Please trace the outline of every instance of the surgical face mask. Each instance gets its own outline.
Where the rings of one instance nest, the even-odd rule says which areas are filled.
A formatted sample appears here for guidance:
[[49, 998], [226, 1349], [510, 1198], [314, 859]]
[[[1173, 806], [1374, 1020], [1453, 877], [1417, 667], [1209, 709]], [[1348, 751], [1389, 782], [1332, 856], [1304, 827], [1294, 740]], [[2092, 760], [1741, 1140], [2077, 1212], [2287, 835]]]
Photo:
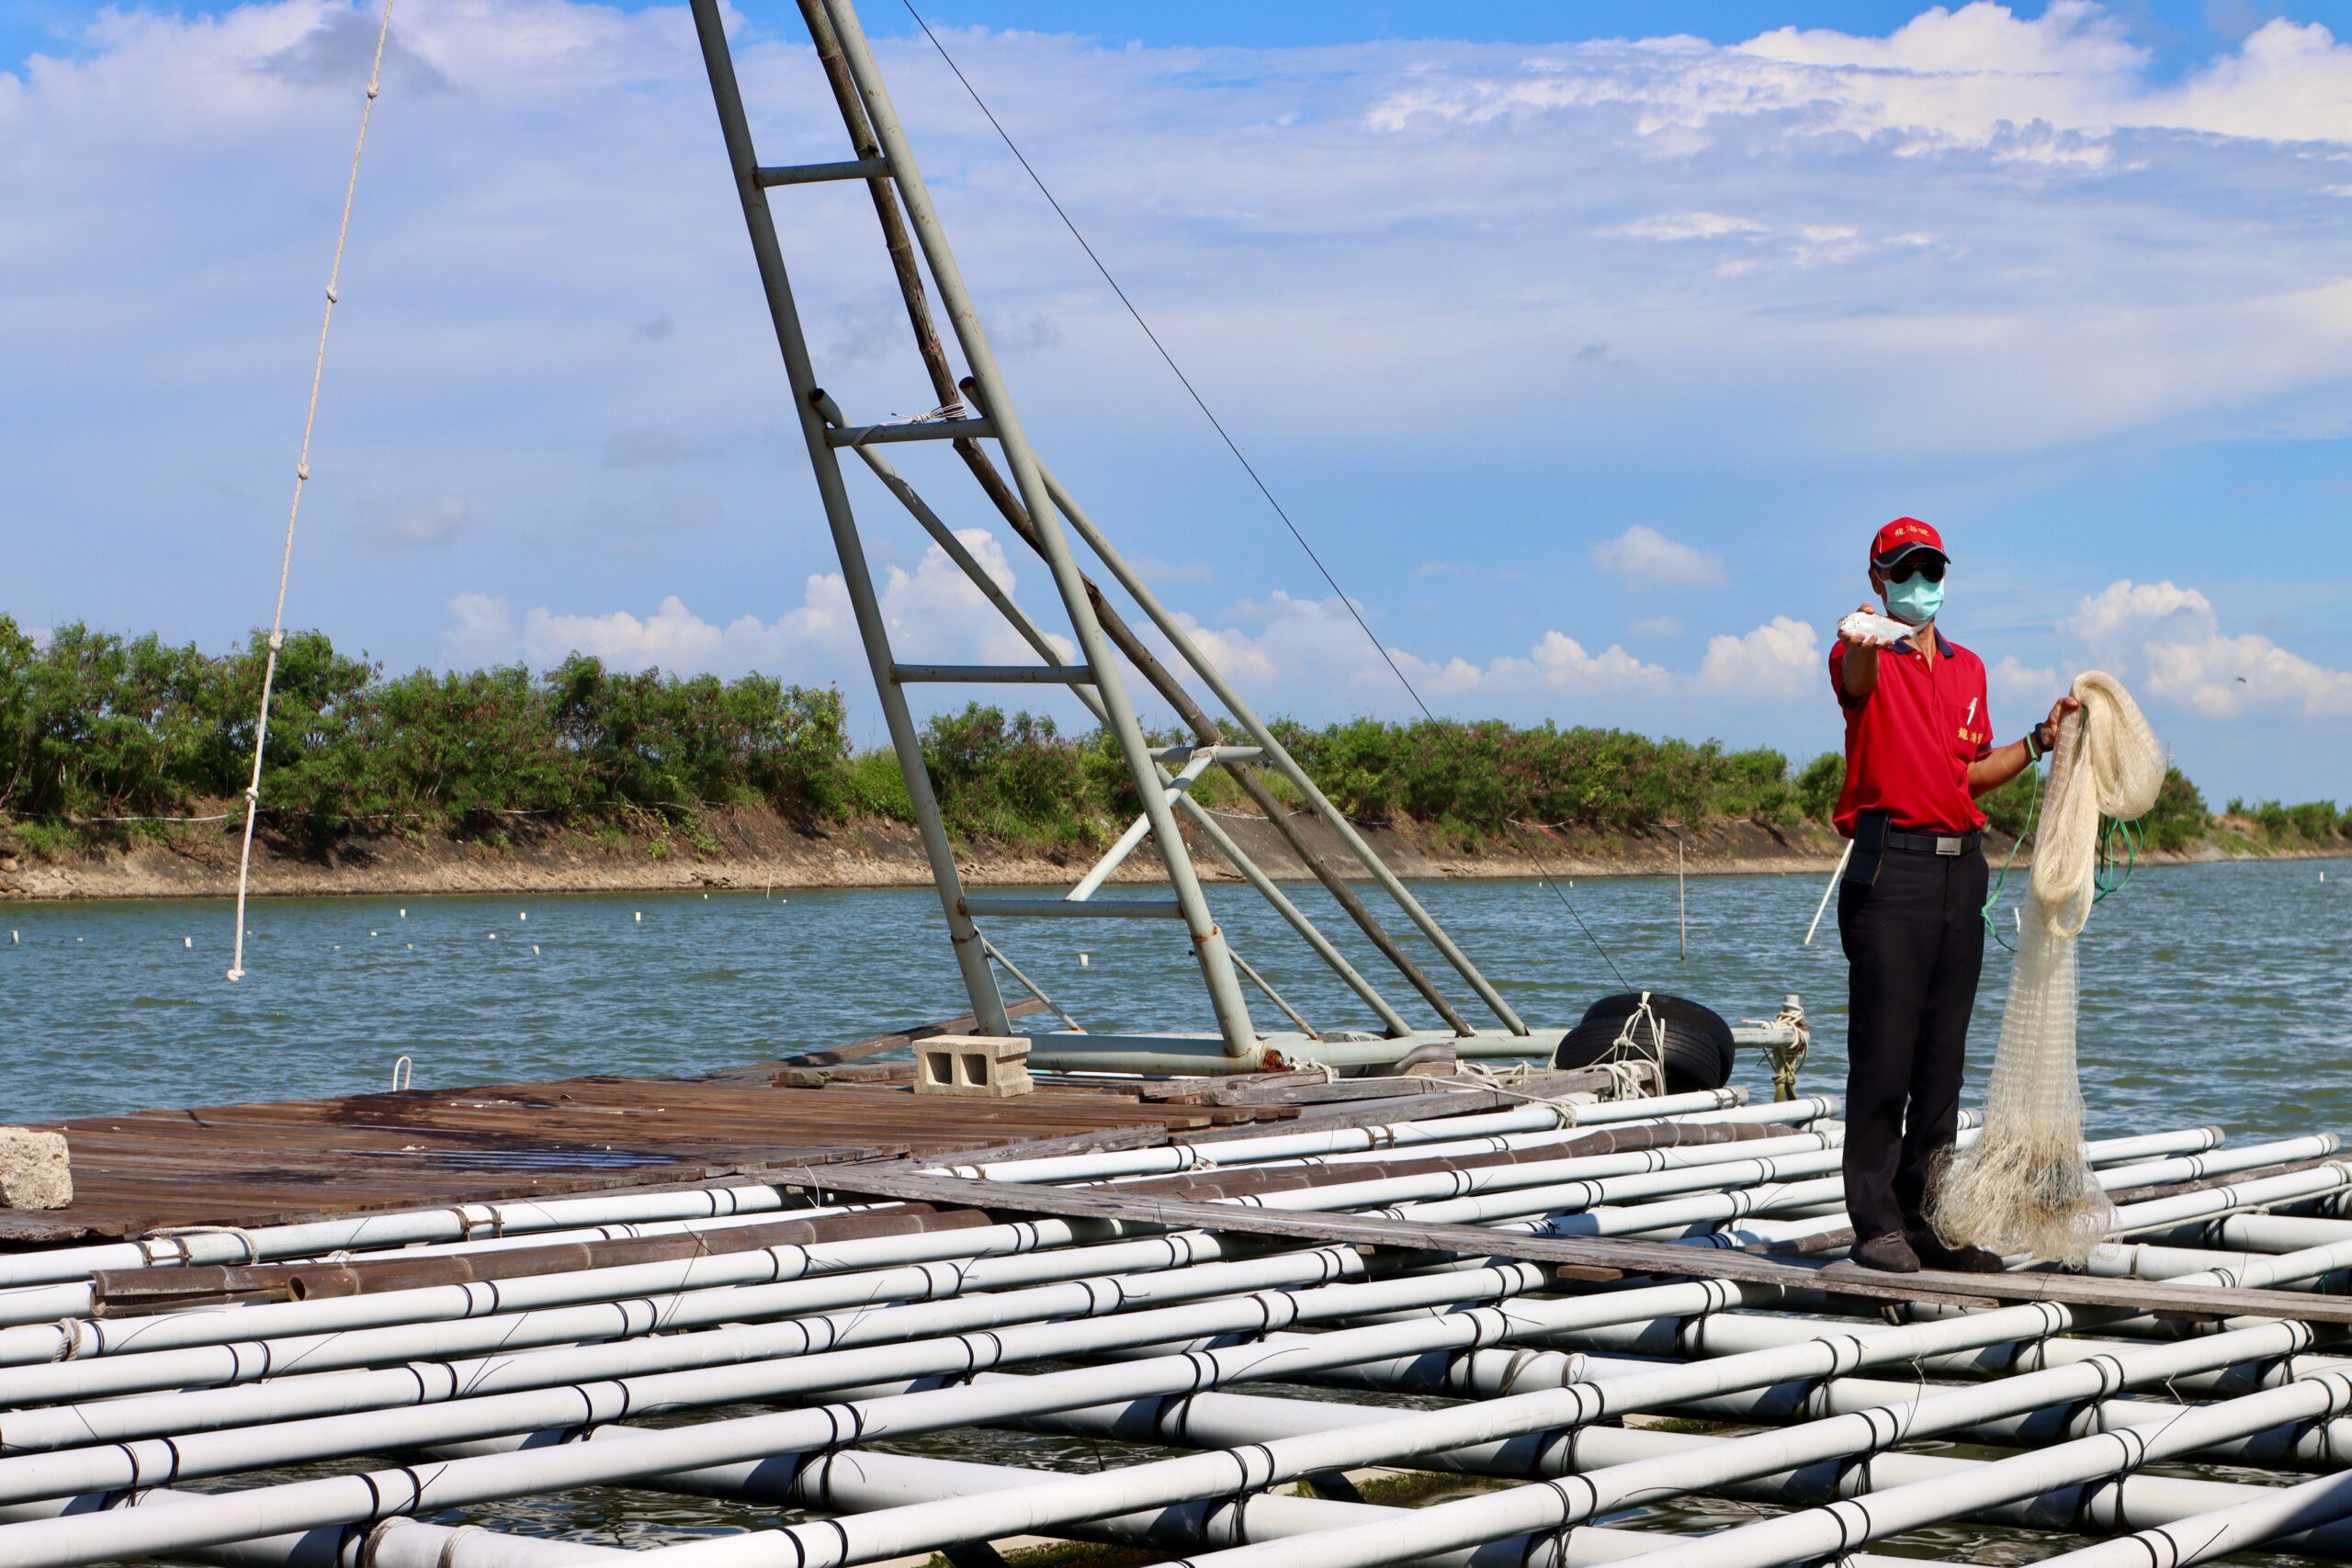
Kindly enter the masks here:
[[1885, 596], [1890, 611], [1894, 617], [1913, 626], [1924, 626], [1938, 615], [1944, 597], [1944, 584], [1940, 581], [1930, 581], [1925, 574], [1916, 572], [1886, 585]]

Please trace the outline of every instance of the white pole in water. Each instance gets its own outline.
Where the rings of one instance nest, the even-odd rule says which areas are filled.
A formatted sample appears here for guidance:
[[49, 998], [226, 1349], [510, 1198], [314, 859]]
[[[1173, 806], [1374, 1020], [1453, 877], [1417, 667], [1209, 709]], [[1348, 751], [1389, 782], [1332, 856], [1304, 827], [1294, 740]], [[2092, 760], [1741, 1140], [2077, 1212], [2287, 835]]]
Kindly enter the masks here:
[[1687, 899], [1683, 839], [1679, 826], [1676, 830], [1677, 847], [1678, 909], [1679, 942], [1679, 962], [1687, 962], [1688, 952], [1687, 932]]
[[1837, 866], [1822, 897], [1812, 923], [1809, 927], [1803, 945], [1812, 945], [1830, 898], [1838, 886], [1850, 858], [1853, 846], [1850, 838], [1846, 844]]

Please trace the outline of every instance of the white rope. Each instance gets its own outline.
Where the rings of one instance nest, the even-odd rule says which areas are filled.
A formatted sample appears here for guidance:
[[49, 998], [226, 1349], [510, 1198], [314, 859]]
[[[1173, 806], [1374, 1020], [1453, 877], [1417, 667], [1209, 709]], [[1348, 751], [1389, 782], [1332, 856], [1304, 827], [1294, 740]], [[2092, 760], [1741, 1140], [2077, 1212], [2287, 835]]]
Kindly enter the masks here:
[[193, 1253], [186, 1239], [197, 1236], [219, 1235], [232, 1236], [240, 1243], [245, 1254], [244, 1263], [256, 1264], [262, 1261], [262, 1253], [256, 1238], [250, 1231], [233, 1224], [206, 1224], [156, 1228], [148, 1232], [144, 1239], [172, 1241], [177, 1245], [184, 1264], [193, 1263]]
[[294, 540], [304, 488], [310, 476], [309, 460], [329, 333], [338, 294], [339, 277], [368, 128], [380, 90], [380, 70], [392, 8], [392, 0], [385, 0], [349, 174], [331, 270], [283, 551], [280, 574], [259, 704], [251, 780], [245, 791], [246, 807], [240, 862], [232, 960], [225, 976], [233, 983], [244, 976], [242, 958], [251, 859], [271, 697], [277, 657], [283, 643], [284, 613]]
[[1481, 1089], [1505, 1099], [1549, 1108], [1555, 1116], [1557, 1128], [1566, 1128], [1577, 1125], [1577, 1102], [1566, 1094], [1554, 1096], [1530, 1092], [1512, 1087], [1534, 1077], [1537, 1070], [1526, 1062], [1516, 1063], [1501, 1072], [1473, 1061], [1460, 1061], [1455, 1075], [1447, 1077], [1419, 1073], [1393, 1075], [1396, 1079], [1425, 1082], [1443, 1088], [1467, 1091], [1466, 1078]]
[[[1628, 1014], [1618, 1034], [1601, 1061], [1595, 1065], [1618, 1077], [1622, 1089], [1617, 1098], [1634, 1098], [1643, 1092], [1633, 1076], [1637, 1072], [1647, 1072], [1661, 1093], [1665, 1084], [1664, 1053], [1665, 1034], [1663, 1021], [1651, 1005], [1651, 991], [1644, 990], [1636, 1009]], [[1645, 1048], [1640, 1036], [1645, 1023], [1649, 1039]]]

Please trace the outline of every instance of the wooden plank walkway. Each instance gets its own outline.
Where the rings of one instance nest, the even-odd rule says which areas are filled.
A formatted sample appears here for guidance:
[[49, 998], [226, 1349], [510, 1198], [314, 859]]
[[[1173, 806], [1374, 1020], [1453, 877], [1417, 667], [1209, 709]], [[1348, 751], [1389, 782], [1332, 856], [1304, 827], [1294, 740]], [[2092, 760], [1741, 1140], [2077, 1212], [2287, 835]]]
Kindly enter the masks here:
[[982, 1209], [992, 1213], [1117, 1218], [1152, 1224], [1287, 1239], [1515, 1258], [1558, 1265], [1568, 1277], [1601, 1281], [1634, 1276], [1711, 1278], [1889, 1302], [1939, 1302], [1976, 1305], [2049, 1301], [2062, 1305], [2194, 1318], [2260, 1316], [2330, 1325], [2352, 1325], [2352, 1300], [2296, 1292], [2185, 1286], [2147, 1280], [2110, 1280], [2050, 1273], [1964, 1274], [1929, 1271], [1897, 1276], [1853, 1265], [1618, 1237], [1565, 1238], [1328, 1212], [1293, 1213], [1161, 1197], [1123, 1195], [1114, 1190], [1056, 1188], [933, 1176], [902, 1166], [870, 1164], [831, 1168], [824, 1175], [826, 1190]]
[[0, 1248], [140, 1235], [164, 1225], [279, 1224], [356, 1211], [504, 1200], [627, 1186], [687, 1183], [842, 1161], [972, 1150], [1096, 1134], [1157, 1143], [1174, 1134], [1294, 1117], [1292, 1107], [1164, 1102], [1048, 1088], [1012, 1100], [980, 1100], [918, 1095], [905, 1083], [776, 1088], [775, 1070], [746, 1068], [687, 1080], [610, 1077], [86, 1117], [43, 1124], [67, 1136], [76, 1198], [69, 1208], [48, 1212], [0, 1209]]

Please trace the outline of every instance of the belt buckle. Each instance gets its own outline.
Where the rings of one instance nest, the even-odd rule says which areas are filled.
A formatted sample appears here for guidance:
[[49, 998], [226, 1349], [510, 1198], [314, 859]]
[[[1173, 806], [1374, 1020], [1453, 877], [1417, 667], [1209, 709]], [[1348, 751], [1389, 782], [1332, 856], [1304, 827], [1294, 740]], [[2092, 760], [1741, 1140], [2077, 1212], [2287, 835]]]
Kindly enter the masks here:
[[1938, 835], [1934, 840], [1934, 852], [1938, 856], [1957, 857], [1962, 853], [1964, 840], [1961, 838]]

